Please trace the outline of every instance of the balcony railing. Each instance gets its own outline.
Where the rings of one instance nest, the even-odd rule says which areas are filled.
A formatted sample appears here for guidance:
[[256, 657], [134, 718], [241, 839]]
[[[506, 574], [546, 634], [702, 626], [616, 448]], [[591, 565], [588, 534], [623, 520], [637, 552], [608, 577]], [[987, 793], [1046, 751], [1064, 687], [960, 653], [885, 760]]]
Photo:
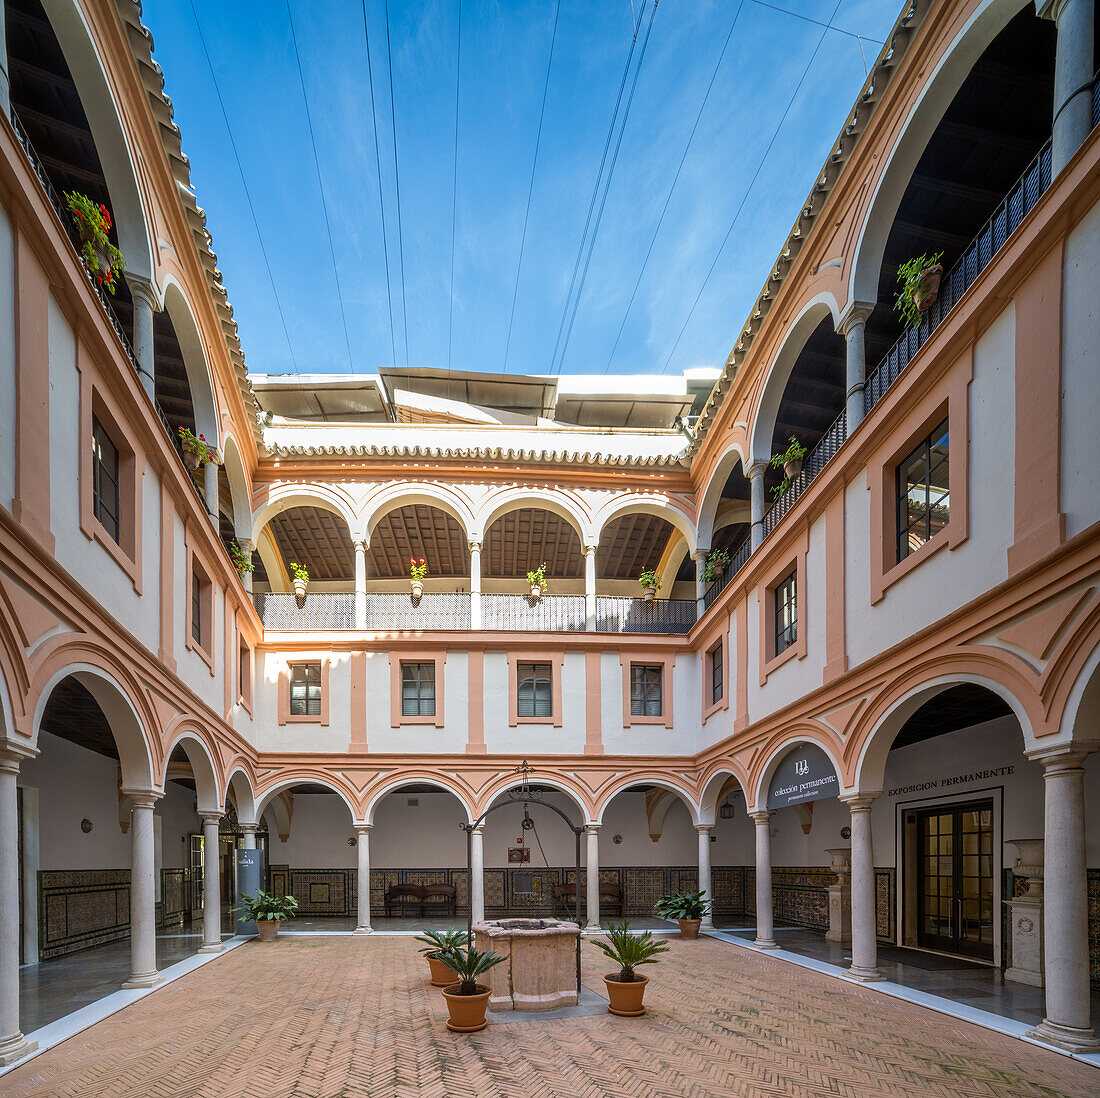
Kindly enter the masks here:
[[354, 628], [355, 616], [355, 592], [319, 592], [309, 594], [300, 604], [294, 594], [271, 593], [254, 595], [254, 600], [256, 608], [265, 630], [280, 631], [315, 631], [348, 630]]
[[721, 577], [715, 580], [706, 590], [704, 596], [704, 610], [710, 607], [731, 580], [747, 562], [751, 554], [751, 537], [746, 539], [731, 559], [728, 566]]
[[654, 599], [648, 602], [643, 599], [614, 596], [597, 596], [596, 625], [597, 631], [616, 633], [640, 633], [681, 634], [689, 632], [696, 620], [697, 609], [695, 600]]
[[561, 595], [545, 594], [537, 599], [515, 594], [481, 594], [482, 628], [488, 630], [560, 631], [569, 632], [585, 631], [586, 626], [585, 596], [581, 595]]

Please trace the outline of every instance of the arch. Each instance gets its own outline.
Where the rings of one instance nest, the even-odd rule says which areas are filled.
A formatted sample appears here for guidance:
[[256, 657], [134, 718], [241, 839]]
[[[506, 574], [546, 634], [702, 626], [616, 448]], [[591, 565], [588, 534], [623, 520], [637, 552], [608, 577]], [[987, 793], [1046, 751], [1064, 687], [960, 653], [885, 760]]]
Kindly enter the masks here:
[[42, 0], [43, 6], [74, 82], [91, 131], [111, 199], [113, 216], [121, 250], [126, 258], [128, 274], [151, 282], [153, 273], [152, 238], [128, 138], [101, 58], [79, 4], [71, 0]]
[[748, 805], [750, 785], [748, 776], [737, 762], [730, 759], [707, 772], [701, 784], [702, 792], [700, 799], [700, 814], [703, 822], [712, 826], [715, 824], [719, 802], [722, 796], [722, 792], [731, 778], [737, 782]]
[[746, 466], [744, 446], [739, 442], [733, 442], [726, 447], [713, 467], [710, 477], [705, 486], [697, 510], [696, 522], [699, 544], [711, 547], [713, 536], [717, 529], [717, 514], [725, 484], [739, 462], [744, 473]]
[[[1096, 729], [1100, 728], [1100, 645], [1090, 654], [1069, 690], [1066, 703], [1062, 711], [1058, 739], [1068, 743], [1083, 739], [1097, 739]], [[1078, 728], [1090, 730], [1091, 735], [1079, 732]]]
[[[547, 788], [565, 794], [581, 812], [581, 818], [584, 823], [594, 822], [591, 800], [579, 786], [575, 786], [557, 776], [533, 775], [530, 779], [534, 785]], [[520, 780], [513, 771], [497, 778], [483, 790], [474, 808], [479, 816], [497, 801], [510, 789], [520, 785]]]
[[839, 742], [822, 728], [807, 723], [796, 730], [788, 730], [774, 739], [766, 751], [765, 760], [755, 779], [751, 778], [745, 787], [747, 801], [750, 789], [754, 791], [752, 810], [763, 811], [767, 806], [767, 791], [776, 770], [788, 753], [799, 744], [809, 744], [819, 748], [827, 755], [837, 777], [841, 792], [847, 791], [844, 779], [844, 769], [840, 760]]
[[177, 746], [182, 747], [190, 764], [196, 787], [197, 801], [197, 812], [201, 814], [217, 812], [220, 817], [224, 812], [224, 797], [219, 787], [217, 775], [218, 767], [216, 750], [206, 740], [199, 726], [189, 719], [179, 718], [166, 731], [166, 736], [172, 736], [165, 751], [163, 764], [159, 776], [159, 787], [164, 788], [172, 755]]
[[208, 442], [220, 448], [220, 427], [208, 358], [191, 305], [182, 288], [173, 276], [168, 276], [163, 293], [163, 307], [170, 320], [183, 357], [195, 420], [195, 432], [205, 434]]
[[653, 785], [661, 787], [681, 799], [688, 809], [693, 826], [699, 826], [703, 824], [699, 807], [691, 793], [686, 789], [665, 777], [646, 773], [630, 775], [603, 792], [599, 798], [595, 822], [602, 824], [604, 814], [609, 804], [618, 794], [640, 785]]
[[862, 220], [849, 276], [848, 302], [877, 301], [880, 272], [888, 236], [906, 188], [919, 160], [941, 119], [981, 54], [1014, 17], [1027, 5], [1026, 0], [983, 0], [949, 45], [926, 80], [887, 157], [873, 191], [866, 215]]
[[839, 309], [832, 293], [821, 292], [804, 305], [784, 335], [765, 380], [751, 420], [749, 451], [749, 465], [767, 465], [771, 457], [774, 429], [786, 387], [803, 347], [824, 319], [831, 316], [835, 327], [839, 322]]
[[251, 492], [248, 477], [238, 445], [231, 431], [227, 431], [222, 442], [222, 460], [229, 486], [232, 503], [232, 524], [236, 538], [252, 540], [252, 528]]
[[635, 513], [645, 513], [664, 519], [682, 534], [688, 545], [689, 553], [694, 554], [699, 544], [695, 525], [686, 513], [665, 493], [638, 493], [632, 492], [615, 496], [599, 509], [593, 519], [594, 542], [588, 544], [598, 544], [602, 532], [611, 521], [626, 514]]
[[240, 762], [239, 763], [231, 769], [226, 785], [226, 807], [231, 795], [236, 810], [238, 822], [246, 824], [258, 824], [259, 820], [252, 779]]
[[689, 554], [689, 547], [687, 539], [677, 531], [675, 539], [668, 545], [659, 569], [660, 590], [670, 593], [673, 585], [685, 559]]
[[273, 517], [293, 507], [314, 507], [329, 511], [344, 520], [354, 539], [361, 527], [352, 501], [346, 494], [331, 485], [287, 483], [273, 487], [257, 511], [253, 514], [251, 519], [252, 541], [259, 546], [261, 533]]
[[407, 774], [398, 779], [391, 780], [370, 797], [365, 812], [365, 821], [373, 826], [375, 812], [383, 799], [391, 793], [405, 786], [418, 783], [429, 784], [444, 792], [451, 794], [458, 800], [465, 814], [467, 823], [471, 823], [474, 818], [466, 794], [457, 784], [436, 774]]
[[472, 538], [475, 522], [473, 511], [465, 495], [441, 483], [404, 481], [389, 485], [368, 497], [351, 528], [369, 539], [380, 520], [387, 514], [404, 506], [420, 504], [436, 508], [446, 513], [456, 520], [468, 539]]
[[598, 533], [594, 528], [591, 516], [581, 501], [570, 493], [554, 489], [537, 489], [522, 487], [514, 487], [488, 494], [475, 516], [474, 529], [480, 538], [484, 538], [495, 521], [509, 511], [530, 507], [545, 510], [557, 515], [570, 524], [578, 535], [582, 548], [595, 544], [594, 538]]
[[[273, 797], [264, 809], [264, 812], [270, 812], [276, 826], [275, 830], [281, 842], [285, 842], [289, 840], [292, 817], [292, 801], [288, 794], [284, 792]], [[262, 821], [263, 813], [256, 813], [256, 823], [258, 824]]]
[[274, 784], [263, 789], [256, 805], [256, 817], [258, 821], [275, 798], [299, 784], [312, 784], [324, 786], [341, 798], [347, 807], [353, 822], [359, 822], [360, 818], [355, 805], [355, 792], [353, 788], [339, 781], [326, 771], [300, 771], [289, 775], [284, 774]]

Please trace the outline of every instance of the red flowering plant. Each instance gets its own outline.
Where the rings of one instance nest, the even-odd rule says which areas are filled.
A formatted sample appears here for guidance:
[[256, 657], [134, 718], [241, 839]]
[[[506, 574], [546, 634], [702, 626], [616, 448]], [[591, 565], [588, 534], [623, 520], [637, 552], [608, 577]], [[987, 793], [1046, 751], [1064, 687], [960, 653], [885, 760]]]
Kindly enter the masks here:
[[83, 264], [97, 284], [112, 294], [116, 291], [119, 273], [127, 267], [122, 253], [110, 242], [108, 234], [113, 224], [110, 213], [104, 205], [94, 203], [88, 196], [75, 192], [69, 192], [64, 197], [82, 241], [80, 251]]
[[429, 572], [424, 558], [420, 558], [419, 562], [414, 558], [410, 558], [410, 576], [412, 581], [423, 581]]
[[201, 464], [213, 461], [216, 453], [215, 448], [206, 442], [204, 434], [195, 435], [188, 427], [180, 426], [178, 432], [181, 444], [184, 449], [198, 459]]

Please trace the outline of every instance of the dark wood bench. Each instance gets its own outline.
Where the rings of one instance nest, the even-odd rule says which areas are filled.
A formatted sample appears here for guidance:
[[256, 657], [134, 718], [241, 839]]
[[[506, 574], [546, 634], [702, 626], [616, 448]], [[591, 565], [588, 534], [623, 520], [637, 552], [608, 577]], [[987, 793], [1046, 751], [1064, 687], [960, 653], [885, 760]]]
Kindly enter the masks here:
[[[623, 912], [623, 896], [621, 887], [617, 884], [609, 882], [601, 882], [599, 889], [601, 915], [606, 914], [615, 914], [622, 918]], [[561, 913], [566, 917], [575, 915], [576, 907], [576, 885], [572, 883], [556, 884], [553, 889], [553, 900], [555, 911]], [[586, 905], [586, 885], [581, 886], [581, 905], [583, 918]]]
[[455, 886], [442, 883], [434, 883], [425, 885], [407, 884], [390, 885], [385, 891], [384, 908], [386, 917], [391, 917], [393, 908], [398, 907], [403, 910], [409, 906], [415, 906], [419, 916], [423, 917], [427, 905], [435, 905], [448, 909], [451, 916], [456, 916], [457, 897]]

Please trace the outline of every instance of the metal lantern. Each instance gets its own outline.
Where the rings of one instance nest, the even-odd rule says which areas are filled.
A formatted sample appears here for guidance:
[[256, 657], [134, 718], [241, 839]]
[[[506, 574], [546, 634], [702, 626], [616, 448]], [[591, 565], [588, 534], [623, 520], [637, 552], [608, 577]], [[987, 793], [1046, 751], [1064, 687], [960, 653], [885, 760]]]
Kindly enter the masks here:
[[735, 812], [734, 806], [728, 799], [723, 802], [719, 809], [719, 817], [722, 819], [730, 819], [734, 818]]

